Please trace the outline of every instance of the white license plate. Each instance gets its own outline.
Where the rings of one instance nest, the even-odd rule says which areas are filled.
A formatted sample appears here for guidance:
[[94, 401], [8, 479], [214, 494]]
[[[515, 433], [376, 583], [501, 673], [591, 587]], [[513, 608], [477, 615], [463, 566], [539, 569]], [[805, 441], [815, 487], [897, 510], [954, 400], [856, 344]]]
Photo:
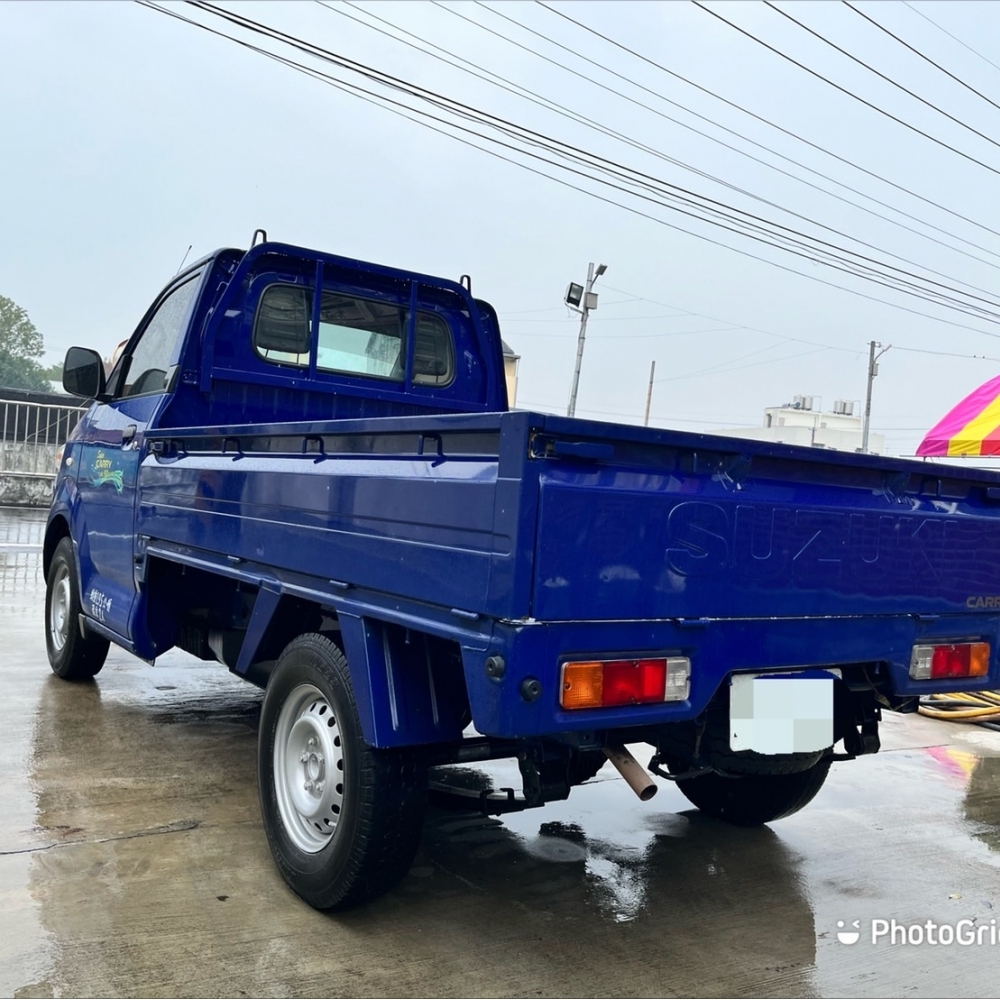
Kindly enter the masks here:
[[793, 674], [737, 674], [731, 679], [730, 702], [730, 746], [733, 751], [749, 750], [764, 754], [812, 752], [833, 746], [833, 676], [797, 676]]

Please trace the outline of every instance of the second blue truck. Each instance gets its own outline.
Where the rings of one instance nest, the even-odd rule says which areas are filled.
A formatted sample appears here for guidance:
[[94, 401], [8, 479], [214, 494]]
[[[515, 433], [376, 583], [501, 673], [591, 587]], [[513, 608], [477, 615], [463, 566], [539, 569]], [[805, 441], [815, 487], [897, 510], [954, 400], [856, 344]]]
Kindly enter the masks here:
[[[65, 448], [45, 535], [46, 637], [52, 670], [71, 681], [98, 674], [111, 641], [150, 662], [174, 646], [215, 661], [265, 689], [259, 733], [259, 784], [263, 819], [277, 866], [291, 887], [316, 908], [346, 907], [385, 892], [405, 873], [415, 855], [428, 796], [497, 814], [562, 798], [610, 759], [643, 798], [656, 790], [650, 772], [673, 782], [702, 810], [742, 826], [769, 822], [800, 809], [819, 791], [833, 762], [878, 751], [881, 712], [912, 712], [921, 694], [1000, 687], [1000, 477], [974, 470], [508, 411], [497, 314], [465, 284], [265, 241], [248, 250], [219, 250], [175, 277], [149, 308], [108, 377], [97, 352], [72, 347], [64, 369], [65, 389], [94, 401]], [[516, 757], [523, 789], [464, 793], [448, 784], [446, 764]], [[652, 748], [648, 772], [625, 747], [639, 742]]]

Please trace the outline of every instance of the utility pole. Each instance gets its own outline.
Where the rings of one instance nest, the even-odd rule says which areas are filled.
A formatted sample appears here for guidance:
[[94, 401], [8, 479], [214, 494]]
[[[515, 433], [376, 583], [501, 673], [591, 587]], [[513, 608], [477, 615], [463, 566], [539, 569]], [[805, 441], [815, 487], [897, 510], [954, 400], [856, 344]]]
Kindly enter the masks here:
[[648, 426], [654, 377], [656, 363], [654, 359], [651, 364], [645, 411], [644, 426]]
[[882, 345], [878, 342], [871, 340], [867, 381], [866, 403], [863, 421], [862, 442], [861, 452], [866, 455], [868, 451], [872, 389], [873, 380], [878, 375], [878, 359], [892, 347], [888, 344], [876, 354], [876, 348]]
[[575, 367], [567, 416], [574, 417], [585, 341], [587, 322], [590, 311], [596, 309], [598, 297], [592, 290], [595, 282], [607, 269], [603, 263], [596, 266], [591, 262], [588, 268], [588, 275], [585, 287], [575, 283], [570, 283], [564, 296], [565, 305], [581, 313], [581, 318], [577, 348]]

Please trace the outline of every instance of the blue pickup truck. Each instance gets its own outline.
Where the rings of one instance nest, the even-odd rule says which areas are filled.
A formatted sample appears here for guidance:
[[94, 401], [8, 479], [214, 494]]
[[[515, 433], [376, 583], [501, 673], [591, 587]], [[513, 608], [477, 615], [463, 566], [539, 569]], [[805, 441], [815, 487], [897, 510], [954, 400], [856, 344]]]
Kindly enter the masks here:
[[[44, 538], [47, 650], [54, 673], [75, 682], [99, 673], [111, 641], [149, 662], [176, 646], [265, 688], [259, 730], [259, 791], [264, 824], [277, 866], [290, 886], [316, 908], [346, 907], [386, 891], [408, 870], [429, 798], [497, 814], [564, 798], [610, 759], [643, 799], [657, 789], [650, 773], [675, 783], [698, 809], [739, 825], [765, 824], [802, 808], [821, 788], [832, 762], [878, 751], [881, 711], [911, 712], [921, 694], [1000, 687], [1000, 477], [972, 470], [508, 410], [498, 316], [460, 283], [264, 240], [247, 250], [221, 249], [174, 277], [146, 313], [108, 376], [96, 351], [69, 349], [64, 388], [93, 402], [65, 449]], [[465, 792], [448, 781], [448, 764], [516, 757], [523, 788]], [[625, 746], [641, 743], [653, 748], [647, 771]]]

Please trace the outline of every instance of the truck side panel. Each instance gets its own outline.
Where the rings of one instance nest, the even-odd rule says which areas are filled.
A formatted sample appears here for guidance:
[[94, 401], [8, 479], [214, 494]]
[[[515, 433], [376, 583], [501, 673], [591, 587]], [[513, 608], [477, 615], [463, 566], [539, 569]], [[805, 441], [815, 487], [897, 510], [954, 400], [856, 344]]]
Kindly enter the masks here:
[[154, 430], [148, 434], [151, 450], [140, 471], [138, 535], [228, 554], [232, 558], [290, 570], [471, 613], [520, 618], [529, 614], [536, 531], [537, 466], [526, 461], [531, 414], [506, 414], [416, 417], [204, 429]]
[[154, 461], [144, 464], [137, 531], [143, 535], [226, 554], [233, 560], [249, 561], [456, 608], [481, 607], [486, 601], [492, 552], [497, 541], [492, 533], [496, 460], [434, 460], [411, 457], [330, 458], [318, 461], [309, 458], [202, 455], [160, 464]]

